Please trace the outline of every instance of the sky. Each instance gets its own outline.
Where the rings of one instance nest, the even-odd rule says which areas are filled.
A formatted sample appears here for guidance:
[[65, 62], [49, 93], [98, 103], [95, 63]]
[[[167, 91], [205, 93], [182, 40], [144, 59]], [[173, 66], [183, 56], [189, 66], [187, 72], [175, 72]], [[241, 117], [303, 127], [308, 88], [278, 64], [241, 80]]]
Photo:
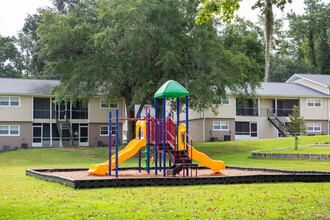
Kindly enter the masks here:
[[[0, 0], [0, 36], [11, 36], [16, 35], [22, 28], [24, 24], [24, 20], [28, 14], [33, 14], [37, 12], [37, 8], [42, 7], [50, 6], [52, 5], [50, 0]], [[241, 8], [236, 14], [249, 20], [256, 22], [259, 11], [257, 10], [251, 10], [251, 7], [256, 0], [243, 0], [241, 3]], [[287, 5], [283, 13], [279, 9], [275, 9], [275, 15], [277, 19], [284, 18], [284, 15], [289, 12], [292, 8], [296, 14], [302, 14], [304, 6], [303, 0], [293, 0], [293, 3]], [[285, 23], [285, 28], [287, 28], [289, 24]]]

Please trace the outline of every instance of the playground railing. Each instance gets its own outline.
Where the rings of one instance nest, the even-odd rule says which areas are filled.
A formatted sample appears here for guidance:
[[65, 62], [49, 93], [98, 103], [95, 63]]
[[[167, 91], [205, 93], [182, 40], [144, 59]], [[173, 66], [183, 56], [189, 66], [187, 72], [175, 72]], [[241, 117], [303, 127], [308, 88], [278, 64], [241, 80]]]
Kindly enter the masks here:
[[[169, 150], [169, 146], [168, 148], [169, 144], [173, 149], [174, 151], [174, 155], [175, 157], [176, 146], [175, 148], [176, 138], [168, 131], [166, 131], [167, 136], [166, 134], [167, 140], [166, 139], [167, 145], [167, 153]], [[175, 165], [175, 160], [173, 162]]]
[[[184, 145], [186, 146], [186, 150], [183, 150], [187, 152], [187, 157], [185, 159], [189, 159], [189, 156], [191, 160], [193, 157], [193, 152], [192, 148], [193, 144], [193, 140], [192, 139], [187, 132], [184, 132]], [[184, 160], [183, 161], [183, 178], [185, 174], [185, 167]], [[196, 178], [197, 176], [197, 165], [196, 167]], [[189, 147], [189, 139], [190, 141], [190, 149], [189, 148], [188, 145]], [[187, 170], [187, 175], [189, 175], [189, 173]], [[181, 156], [180, 154], [181, 152], [179, 154], [181, 160]], [[192, 169], [191, 171], [191, 177], [192, 175]], [[190, 150], [190, 156], [189, 155], [189, 150]], [[187, 140], [188, 138], [188, 142]]]

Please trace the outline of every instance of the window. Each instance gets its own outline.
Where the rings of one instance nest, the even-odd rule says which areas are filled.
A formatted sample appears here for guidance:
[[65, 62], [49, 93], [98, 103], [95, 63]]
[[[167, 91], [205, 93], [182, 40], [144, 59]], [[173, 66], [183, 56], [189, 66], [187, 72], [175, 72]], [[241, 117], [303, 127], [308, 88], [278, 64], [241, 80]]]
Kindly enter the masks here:
[[221, 105], [229, 105], [230, 103], [230, 98], [228, 97], [224, 98], [226, 99], [221, 99], [220, 102]]
[[322, 107], [322, 100], [320, 99], [307, 99], [307, 107]]
[[113, 109], [119, 108], [118, 107], [118, 103], [114, 101], [106, 102], [105, 99], [101, 99], [101, 105], [100, 103], [101, 108], [110, 109], [108, 108]]
[[[108, 132], [109, 134], [108, 130], [108, 126], [101, 126], [100, 129], [100, 136], [108, 136]], [[112, 136], [116, 135], [116, 130], [115, 132], [116, 128], [117, 127], [112, 127]]]
[[35, 96], [33, 103], [33, 117], [37, 119], [50, 119], [51, 113], [51, 99], [49, 98], [36, 98]]
[[229, 129], [229, 122], [225, 121], [214, 121], [213, 124], [213, 130], [218, 131], [228, 131]]
[[16, 125], [1, 125], [0, 128], [0, 136], [19, 136], [20, 134], [20, 126]]
[[20, 97], [0, 97], [0, 106], [5, 107], [19, 107], [20, 105]]
[[321, 123], [307, 123], [306, 126], [307, 132], [321, 132]]

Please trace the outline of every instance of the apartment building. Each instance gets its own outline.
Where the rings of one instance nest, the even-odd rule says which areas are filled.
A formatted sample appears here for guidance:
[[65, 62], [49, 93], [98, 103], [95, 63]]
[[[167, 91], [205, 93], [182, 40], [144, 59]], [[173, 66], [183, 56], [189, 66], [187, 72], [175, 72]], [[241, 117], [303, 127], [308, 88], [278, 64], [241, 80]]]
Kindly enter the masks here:
[[[109, 111], [113, 111], [112, 115], [115, 115], [115, 110], [119, 109], [119, 117], [124, 117], [124, 99], [118, 102], [108, 103], [101, 97], [96, 96], [90, 99], [87, 106], [78, 101], [75, 103], [64, 103], [58, 104], [54, 103], [55, 97], [50, 94], [52, 88], [61, 82], [53, 80], [18, 79], [0, 78], [0, 152], [4, 148], [9, 149], [13, 149], [21, 147], [45, 147], [50, 146], [54, 147], [63, 146], [99, 146], [108, 144], [108, 117]], [[119, 139], [122, 140], [122, 122], [119, 123]], [[111, 135], [115, 135], [114, 127]]]
[[[13, 149], [21, 147], [53, 147], [73, 145], [78, 146], [99, 146], [108, 144], [108, 114], [111, 110], [115, 116], [115, 110], [119, 109], [119, 117], [125, 117], [125, 102], [121, 98], [119, 102], [107, 103], [101, 96], [96, 96], [90, 99], [87, 107], [82, 102], [54, 104], [55, 97], [50, 94], [52, 88], [61, 82], [53, 80], [17, 79], [0, 78], [0, 152], [4, 149]], [[189, 132], [194, 141], [200, 142], [205, 141], [240, 140], [261, 139], [291, 136], [290, 132], [285, 129], [294, 105], [299, 107], [300, 114], [304, 117], [306, 126], [306, 135], [319, 135], [330, 134], [330, 75], [322, 75], [294, 74], [286, 83], [262, 83], [260, 88], [256, 90], [256, 100], [249, 99], [241, 104], [228, 89], [226, 100], [221, 100], [217, 115], [209, 109], [199, 112], [189, 109]], [[123, 122], [119, 123], [119, 140], [122, 140]], [[185, 120], [185, 113], [180, 113], [180, 118]], [[171, 116], [176, 119], [175, 111]], [[115, 135], [114, 124], [112, 135]]]
[[[293, 135], [285, 128], [289, 121], [289, 114], [292, 114], [292, 109], [294, 105], [298, 106], [300, 115], [304, 117], [306, 128], [306, 135], [321, 135], [330, 134], [329, 128], [330, 124], [330, 75], [324, 75], [295, 74], [284, 83], [261, 83], [261, 87], [256, 90], [256, 100], [248, 99], [243, 102], [240, 101], [227, 89], [227, 98], [220, 101], [220, 105], [217, 110], [219, 113], [215, 114], [209, 109], [199, 112], [189, 109], [189, 132], [194, 141], [201, 142], [209, 141], [265, 139], [270, 138], [284, 137]], [[181, 120], [185, 117], [183, 112], [180, 116]], [[175, 113], [172, 113], [175, 119]]]

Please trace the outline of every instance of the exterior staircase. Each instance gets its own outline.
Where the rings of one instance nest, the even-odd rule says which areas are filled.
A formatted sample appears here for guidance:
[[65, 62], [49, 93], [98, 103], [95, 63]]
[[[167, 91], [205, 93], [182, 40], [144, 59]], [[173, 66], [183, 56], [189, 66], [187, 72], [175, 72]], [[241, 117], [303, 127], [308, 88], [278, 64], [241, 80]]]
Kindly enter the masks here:
[[294, 133], [286, 128], [285, 123], [289, 122], [284, 117], [281, 119], [274, 114], [271, 110], [267, 109], [267, 115], [268, 119], [278, 130], [278, 131], [286, 137], [294, 136]]
[[57, 118], [56, 120], [56, 123], [58, 131], [59, 131], [60, 137], [62, 144], [62, 146], [74, 146], [74, 144], [72, 130], [71, 124], [69, 120], [67, 118], [64, 122], [60, 122]]

